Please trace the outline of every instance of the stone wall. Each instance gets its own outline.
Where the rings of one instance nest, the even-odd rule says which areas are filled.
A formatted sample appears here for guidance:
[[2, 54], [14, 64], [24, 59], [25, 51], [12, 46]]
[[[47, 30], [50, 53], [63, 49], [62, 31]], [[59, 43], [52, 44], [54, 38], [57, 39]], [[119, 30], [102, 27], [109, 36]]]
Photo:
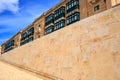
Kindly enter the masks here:
[[2, 50], [2, 49], [1, 45], [0, 48], [0, 54]]
[[120, 4], [120, 0], [111, 0], [112, 7], [113, 6], [117, 5], [115, 4]]
[[118, 6], [113, 8], [99, 14], [90, 17], [75, 23], [71, 25], [54, 32], [48, 35], [41, 37], [41, 38], [22, 46], [15, 49], [4, 54], [0, 56], [0, 59], [17, 66], [19, 66], [23, 68], [28, 69], [43, 75], [51, 77], [57, 80], [120, 80], [120, 6]]

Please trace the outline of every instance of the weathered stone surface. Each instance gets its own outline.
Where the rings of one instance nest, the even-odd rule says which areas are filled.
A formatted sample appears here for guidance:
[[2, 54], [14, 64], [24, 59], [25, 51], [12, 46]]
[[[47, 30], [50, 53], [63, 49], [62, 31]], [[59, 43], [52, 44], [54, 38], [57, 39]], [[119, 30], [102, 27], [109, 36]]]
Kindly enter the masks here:
[[0, 45], [0, 52], [1, 54], [1, 50], [2, 50]]
[[28, 68], [34, 71], [37, 71], [41, 73], [46, 73], [46, 75], [52, 76], [56, 78], [67, 80], [120, 80], [120, 29], [120, 6], [118, 6], [114, 8], [88, 18], [75, 23], [62, 29], [61, 29], [34, 41], [23, 46], [15, 49], [2, 55], [1, 56], [0, 58], [8, 62], [24, 68]]
[[0, 80], [43, 80], [42, 78], [40, 79], [40, 77], [38, 77], [30, 73], [23, 70], [10, 65], [0, 61]]

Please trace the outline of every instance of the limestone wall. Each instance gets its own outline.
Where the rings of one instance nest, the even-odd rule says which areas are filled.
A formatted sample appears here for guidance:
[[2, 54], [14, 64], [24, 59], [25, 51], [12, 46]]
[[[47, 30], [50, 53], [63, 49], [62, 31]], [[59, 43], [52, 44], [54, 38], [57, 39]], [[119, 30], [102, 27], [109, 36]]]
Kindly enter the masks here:
[[0, 48], [0, 54], [2, 50], [2, 49], [1, 45]]
[[114, 6], [118, 4], [120, 4], [120, 0], [111, 0], [112, 7], [113, 6]]
[[21, 47], [19, 47], [2, 55], [1, 56], [0, 58], [3, 60], [26, 69], [32, 70], [37, 73], [42, 74], [45, 76], [49, 76], [57, 80], [120, 80], [120, 6], [108, 10], [99, 14], [90, 17], [73, 24], [62, 29], [54, 32], [48, 35], [27, 44]]

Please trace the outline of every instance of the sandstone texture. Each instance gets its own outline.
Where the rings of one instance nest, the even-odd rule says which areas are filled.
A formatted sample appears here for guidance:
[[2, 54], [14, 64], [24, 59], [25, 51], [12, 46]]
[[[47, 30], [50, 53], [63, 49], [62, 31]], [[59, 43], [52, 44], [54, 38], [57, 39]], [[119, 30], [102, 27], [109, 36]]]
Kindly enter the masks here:
[[[1, 55], [0, 59], [5, 61], [16, 66], [20, 66], [21, 67], [35, 72], [40, 74], [41, 75], [48, 76], [53, 79], [56, 80], [120, 80], [120, 6], [118, 6], [113, 8], [96, 15], [90, 17], [75, 23], [71, 25], [54, 32], [48, 35], [41, 37], [41, 38], [22, 46]], [[33, 79], [36, 80], [38, 79]]]
[[31, 74], [22, 70], [10, 65], [0, 61], [0, 80], [44, 80], [39, 78], [41, 77], [34, 76]]

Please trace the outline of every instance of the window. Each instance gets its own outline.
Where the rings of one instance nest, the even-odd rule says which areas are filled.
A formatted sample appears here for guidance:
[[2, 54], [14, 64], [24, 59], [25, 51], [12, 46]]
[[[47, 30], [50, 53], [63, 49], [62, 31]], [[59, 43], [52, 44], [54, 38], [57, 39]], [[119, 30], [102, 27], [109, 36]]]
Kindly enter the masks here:
[[23, 40], [27, 37], [27, 33], [26, 32], [22, 34], [21, 39], [22, 40]]
[[67, 13], [68, 13], [76, 9], [79, 9], [79, 0], [72, 0], [66, 4]]
[[22, 40], [23, 40], [33, 35], [34, 33], [34, 28], [32, 28], [30, 29], [26, 32], [22, 34], [21, 39]]
[[99, 11], [100, 7], [99, 5], [98, 5], [94, 7], [94, 12]]
[[40, 35], [38, 35], [38, 38], [40, 38]]
[[30, 36], [34, 34], [34, 28], [30, 28], [32, 29], [28, 30], [27, 35]]
[[14, 40], [11, 41], [5, 45], [4, 52], [4, 53], [9, 51], [13, 49], [14, 44]]
[[32, 37], [28, 39], [28, 43], [29, 42], [33, 41], [33, 37]]
[[33, 41], [33, 37], [31, 37], [26, 39], [22, 41], [21, 41], [20, 45], [23, 45], [32, 41]]
[[26, 32], [22, 34], [21, 39], [21, 44], [19, 45], [23, 45], [29, 42], [33, 41], [34, 29], [33, 27], [27, 31]]
[[56, 10], [54, 14], [55, 14], [55, 20], [56, 20], [62, 17], [65, 17], [65, 7], [63, 5], [62, 7], [57, 10]]
[[68, 25], [75, 22], [80, 20], [80, 13], [79, 12], [75, 12], [75, 13], [70, 15], [70, 16], [67, 17], [67, 25]]
[[62, 20], [55, 23], [54, 31], [59, 29], [65, 26], [65, 20]]
[[41, 27], [40, 23], [38, 26], [39, 27]]
[[51, 14], [45, 18], [45, 24], [46, 26], [52, 23], [54, 23], [54, 14]]
[[49, 33], [53, 32], [53, 27], [55, 26], [49, 26], [49, 27], [45, 29], [45, 35], [49, 34]]

